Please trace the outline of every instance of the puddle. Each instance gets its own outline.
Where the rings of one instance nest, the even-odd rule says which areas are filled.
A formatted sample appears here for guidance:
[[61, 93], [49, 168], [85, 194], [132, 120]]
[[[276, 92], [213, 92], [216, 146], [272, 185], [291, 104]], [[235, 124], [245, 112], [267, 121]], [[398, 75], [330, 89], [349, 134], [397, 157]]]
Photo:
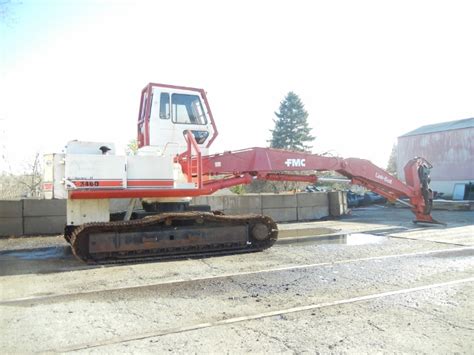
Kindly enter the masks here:
[[323, 227], [316, 227], [312, 228], [307, 228], [285, 229], [281, 229], [279, 230], [279, 234], [280, 238], [294, 237], [309, 236], [313, 236], [326, 235], [336, 233], [340, 231], [340, 229], [329, 228]]
[[[352, 234], [347, 234], [324, 236], [315, 236], [302, 238], [296, 241], [297, 244], [305, 243], [306, 244], [310, 244], [325, 245], [330, 244], [353, 245], [382, 244], [388, 241], [389, 237], [375, 235], [371, 234], [363, 233], [350, 233]], [[284, 241], [284, 238], [280, 243], [286, 244], [290, 244], [295, 243], [295, 241]]]
[[377, 244], [381, 244], [387, 242], [389, 238], [387, 237], [370, 234], [362, 233], [351, 233], [353, 234], [339, 235], [331, 236], [332, 243], [325, 243], [328, 244], [335, 244], [356, 245]]
[[8, 257], [25, 260], [39, 260], [52, 259], [65, 258], [71, 256], [71, 250], [69, 246], [63, 246], [59, 247], [51, 247], [32, 249], [22, 249], [18, 250], [4, 251], [0, 253], [0, 257]]

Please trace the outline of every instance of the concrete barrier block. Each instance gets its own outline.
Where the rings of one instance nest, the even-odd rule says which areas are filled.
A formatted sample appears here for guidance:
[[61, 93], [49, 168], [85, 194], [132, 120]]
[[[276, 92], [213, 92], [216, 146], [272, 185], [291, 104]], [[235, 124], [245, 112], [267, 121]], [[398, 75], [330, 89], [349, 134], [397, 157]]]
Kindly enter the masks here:
[[299, 207], [298, 210], [298, 219], [299, 221], [310, 220], [315, 220], [323, 218], [329, 216], [329, 207], [327, 206], [314, 206], [312, 207]]
[[42, 200], [25, 199], [23, 202], [23, 216], [59, 216], [66, 216], [66, 204], [67, 200], [63, 199], [59, 200]]
[[263, 209], [280, 208], [297, 208], [297, 199], [295, 194], [261, 194], [262, 207]]
[[328, 198], [328, 193], [326, 192], [316, 192], [312, 193], [300, 193], [296, 194], [297, 198], [298, 207], [303, 207], [324, 206], [328, 206], [329, 203]]
[[250, 194], [248, 195], [241, 195], [227, 196], [223, 196], [223, 207], [224, 211], [227, 210], [239, 210], [243, 213], [247, 213], [254, 210], [261, 210], [261, 196], [257, 194]]
[[295, 208], [269, 208], [267, 209], [263, 209], [261, 214], [269, 216], [275, 221], [278, 222], [283, 222], [296, 221], [297, 219], [297, 209]]
[[224, 209], [223, 212], [224, 214], [229, 215], [233, 215], [252, 214], [262, 214], [261, 210], [259, 209], [252, 209], [244, 211], [243, 211], [239, 209]]
[[21, 218], [23, 214], [23, 201], [0, 201], [0, 218]]
[[208, 196], [198, 196], [193, 198], [190, 204], [193, 205], [209, 205], [208, 200]]
[[23, 220], [20, 214], [20, 217], [0, 217], [0, 236], [4, 237], [15, 236], [20, 236], [24, 234], [23, 231]]
[[220, 210], [220, 211], [224, 210], [224, 196], [207, 196], [206, 203], [203, 203], [211, 206], [211, 210]]
[[347, 214], [348, 207], [347, 204], [347, 192], [341, 191], [335, 191], [333, 192], [329, 192], [328, 196], [329, 198], [329, 209], [330, 215], [334, 217], [338, 217]]
[[64, 232], [64, 228], [66, 224], [66, 216], [45, 216], [41, 217], [35, 216], [30, 217], [24, 217], [24, 234], [27, 235], [55, 234], [61, 234]]

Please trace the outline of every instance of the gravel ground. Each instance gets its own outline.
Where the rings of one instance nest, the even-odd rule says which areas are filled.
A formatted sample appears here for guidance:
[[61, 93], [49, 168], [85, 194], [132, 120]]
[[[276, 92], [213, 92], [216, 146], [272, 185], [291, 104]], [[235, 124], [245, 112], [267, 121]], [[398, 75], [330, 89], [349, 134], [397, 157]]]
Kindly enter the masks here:
[[435, 217], [449, 223], [447, 227], [428, 228], [411, 224], [409, 211], [375, 206], [352, 211], [352, 215], [337, 221], [312, 222], [280, 225], [281, 230], [325, 228], [333, 234], [284, 239], [266, 252], [199, 259], [114, 266], [87, 266], [75, 260], [65, 242], [59, 237], [20, 238], [0, 241], [0, 346], [4, 352], [76, 352], [124, 353], [171, 352], [186, 353], [231, 352], [289, 353], [376, 352], [473, 353], [474, 229], [474, 212], [436, 211]]

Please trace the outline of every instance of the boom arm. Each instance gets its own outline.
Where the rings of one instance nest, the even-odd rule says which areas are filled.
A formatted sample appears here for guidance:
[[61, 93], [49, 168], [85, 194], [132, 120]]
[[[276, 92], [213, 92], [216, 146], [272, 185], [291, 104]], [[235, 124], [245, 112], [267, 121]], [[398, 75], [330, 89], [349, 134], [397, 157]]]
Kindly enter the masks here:
[[[203, 188], [213, 191], [234, 185], [250, 183], [253, 179], [287, 181], [298, 181], [314, 183], [318, 180], [316, 175], [303, 175], [291, 174], [291, 172], [310, 171], [335, 171], [349, 179], [351, 183], [363, 186], [385, 197], [391, 201], [400, 200], [401, 197], [409, 197], [409, 205], [416, 217], [416, 222], [438, 223], [430, 216], [433, 196], [429, 186], [429, 170], [432, 166], [422, 158], [415, 158], [408, 162], [405, 168], [406, 184], [396, 178], [367, 160], [353, 158], [345, 159], [337, 157], [328, 157], [309, 153], [288, 151], [268, 148], [251, 148], [243, 150], [207, 156], [202, 157], [201, 170], [203, 175], [214, 176], [227, 176], [224, 178], [207, 180], [203, 184]], [[197, 160], [192, 159], [194, 164], [189, 164], [190, 159], [182, 156], [179, 160], [183, 168], [184, 173], [193, 176], [193, 165], [197, 172]]]

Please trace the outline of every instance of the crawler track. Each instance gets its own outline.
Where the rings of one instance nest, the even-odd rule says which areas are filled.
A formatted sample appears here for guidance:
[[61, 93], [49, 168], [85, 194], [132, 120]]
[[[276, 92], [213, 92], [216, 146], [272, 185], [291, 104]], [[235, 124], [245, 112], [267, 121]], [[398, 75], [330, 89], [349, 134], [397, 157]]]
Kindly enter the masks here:
[[96, 223], [87, 223], [77, 227], [71, 232], [69, 240], [74, 255], [81, 260], [88, 263], [116, 263], [159, 260], [187, 257], [219, 255], [223, 254], [260, 251], [271, 247], [277, 239], [278, 231], [276, 223], [270, 218], [266, 216], [249, 214], [250, 215], [228, 216], [205, 212], [193, 212], [163, 213], [137, 220]]

